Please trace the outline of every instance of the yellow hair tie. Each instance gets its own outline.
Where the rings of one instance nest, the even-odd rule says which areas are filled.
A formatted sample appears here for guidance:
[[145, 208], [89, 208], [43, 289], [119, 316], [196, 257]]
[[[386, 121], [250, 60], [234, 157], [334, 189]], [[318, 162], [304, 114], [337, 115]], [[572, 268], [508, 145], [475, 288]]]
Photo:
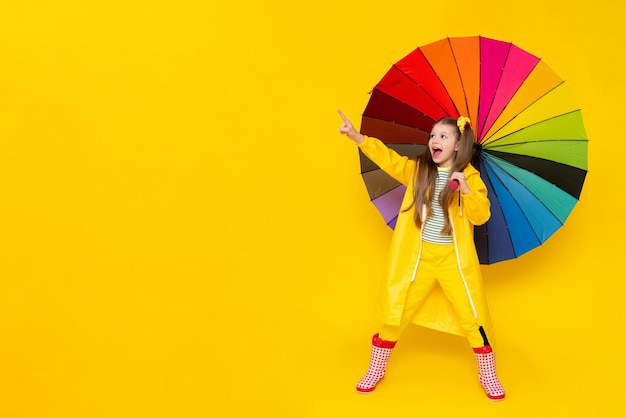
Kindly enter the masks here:
[[464, 116], [460, 116], [457, 120], [457, 125], [461, 133], [463, 133], [466, 125], [470, 125], [471, 127], [471, 122], [469, 118]]

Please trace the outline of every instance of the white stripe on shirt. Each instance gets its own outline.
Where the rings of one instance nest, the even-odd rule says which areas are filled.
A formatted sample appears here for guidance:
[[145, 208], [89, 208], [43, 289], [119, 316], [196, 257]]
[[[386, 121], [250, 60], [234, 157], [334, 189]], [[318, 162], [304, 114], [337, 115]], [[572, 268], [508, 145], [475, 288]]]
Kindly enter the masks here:
[[438, 168], [438, 174], [435, 186], [435, 193], [432, 200], [432, 206], [431, 211], [426, 219], [422, 233], [422, 239], [425, 241], [438, 244], [453, 244], [453, 239], [451, 235], [445, 235], [441, 233], [444, 225], [444, 218], [443, 209], [439, 203], [439, 198], [440, 192], [447, 186], [450, 170], [449, 168]]

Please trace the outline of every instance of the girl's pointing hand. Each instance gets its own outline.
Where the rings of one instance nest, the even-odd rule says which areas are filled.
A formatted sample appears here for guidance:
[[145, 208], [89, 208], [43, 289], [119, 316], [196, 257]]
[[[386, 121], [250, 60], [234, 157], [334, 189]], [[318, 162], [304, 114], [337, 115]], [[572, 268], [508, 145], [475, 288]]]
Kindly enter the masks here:
[[341, 110], [337, 110], [342, 119], [343, 123], [339, 129], [339, 133], [344, 135], [358, 144], [361, 144], [364, 140], [364, 136], [357, 131], [353, 126], [349, 119], [343, 114]]

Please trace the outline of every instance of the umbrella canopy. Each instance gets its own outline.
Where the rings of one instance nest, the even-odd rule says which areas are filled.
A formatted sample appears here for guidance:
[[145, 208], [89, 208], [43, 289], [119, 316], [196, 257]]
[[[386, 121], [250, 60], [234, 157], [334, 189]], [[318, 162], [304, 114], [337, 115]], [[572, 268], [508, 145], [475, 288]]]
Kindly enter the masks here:
[[[362, 118], [361, 133], [378, 138], [403, 155], [413, 157], [424, 150], [433, 124], [444, 117], [470, 116], [476, 136], [474, 165], [480, 172], [492, 204], [492, 216], [486, 224], [475, 228], [475, 241], [481, 264], [489, 264], [518, 257], [543, 243], [561, 227], [579, 199], [587, 171], [587, 139], [581, 112], [562, 80], [539, 58], [508, 42], [478, 36], [444, 39], [418, 48], [392, 66], [373, 90]], [[382, 171], [361, 152], [361, 173], [372, 201], [390, 227], [394, 229], [405, 188]]]

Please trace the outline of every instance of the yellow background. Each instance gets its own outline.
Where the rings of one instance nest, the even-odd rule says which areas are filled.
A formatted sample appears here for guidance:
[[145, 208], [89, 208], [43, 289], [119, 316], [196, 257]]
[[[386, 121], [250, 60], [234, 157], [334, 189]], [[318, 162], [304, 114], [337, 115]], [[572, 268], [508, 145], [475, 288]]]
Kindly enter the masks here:
[[[624, 416], [624, 303], [624, 197], [621, 161], [624, 147], [624, 9], [533, 0], [510, 4], [499, 1], [320, 1], [303, 4], [286, 1], [101, 1], [42, 0], [31, 2], [3, 2], [0, 13], [0, 417], [299, 417], [464, 416], [473, 417]], [[391, 233], [367, 198], [354, 146], [337, 133], [339, 107], [358, 124], [370, 90], [391, 65], [416, 47], [445, 37], [480, 35], [511, 42], [541, 58], [566, 81], [581, 108], [590, 142], [589, 172], [581, 199], [565, 225], [546, 244], [516, 260], [485, 267], [484, 274], [497, 333], [499, 375], [508, 393], [506, 402], [490, 403], [477, 383], [474, 358], [463, 338], [412, 327], [395, 350], [384, 383], [370, 396], [356, 395], [353, 387], [367, 367], [370, 337], [378, 326], [371, 314]]]

